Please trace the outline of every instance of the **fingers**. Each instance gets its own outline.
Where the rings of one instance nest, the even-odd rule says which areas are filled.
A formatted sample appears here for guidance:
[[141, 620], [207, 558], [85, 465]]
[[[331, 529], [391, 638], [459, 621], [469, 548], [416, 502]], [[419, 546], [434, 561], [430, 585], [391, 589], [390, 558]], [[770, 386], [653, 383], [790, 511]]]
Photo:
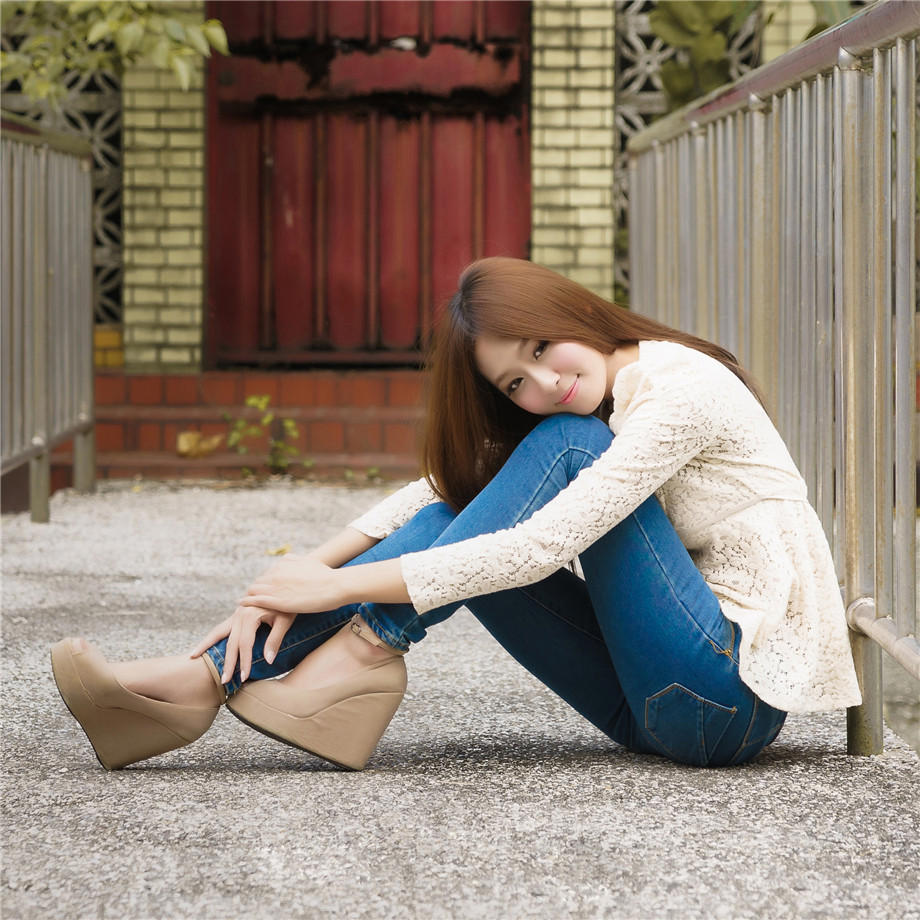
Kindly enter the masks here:
[[214, 645], [222, 639], [229, 635], [232, 623], [232, 616], [213, 628], [202, 641], [190, 654], [190, 658], [197, 658], [209, 648]]
[[233, 626], [227, 639], [224, 660], [224, 665], [221, 677], [222, 683], [226, 684], [230, 681], [235, 670], [238, 657], [240, 624], [239, 626], [239, 607], [232, 617], [233, 622]]
[[257, 628], [261, 618], [244, 615], [241, 619], [238, 650], [241, 682], [245, 682], [249, 677], [252, 661], [252, 649], [255, 639]]
[[265, 659], [269, 664], [273, 663], [280, 648], [281, 641], [288, 630], [295, 617], [295, 614], [283, 613], [279, 613], [275, 618], [270, 633], [265, 642], [263, 654]]
[[238, 601], [239, 606], [243, 608], [266, 608], [278, 610], [283, 610], [284, 601], [280, 597], [264, 594], [244, 597]]

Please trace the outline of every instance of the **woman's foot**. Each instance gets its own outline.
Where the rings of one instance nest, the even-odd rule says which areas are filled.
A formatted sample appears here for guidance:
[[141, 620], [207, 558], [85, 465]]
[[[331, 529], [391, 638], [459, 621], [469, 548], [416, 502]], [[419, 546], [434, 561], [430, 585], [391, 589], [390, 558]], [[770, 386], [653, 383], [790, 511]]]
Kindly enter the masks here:
[[[356, 616], [352, 621], [304, 658], [297, 666], [278, 681], [289, 688], [304, 691], [316, 690], [333, 685], [357, 673], [403, 653], [383, 643], [373, 632], [363, 619]], [[375, 641], [381, 645], [371, 644]]]
[[[123, 662], [111, 663], [112, 674], [123, 686], [136, 693], [154, 699], [189, 706], [218, 706], [224, 702], [224, 694], [218, 689], [217, 682], [203, 655], [199, 658], [192, 659], [185, 655], [172, 656]], [[81, 642], [86, 646], [85, 640], [77, 639], [73, 642]]]
[[275, 739], [299, 748], [348, 769], [362, 770], [402, 701], [406, 687], [406, 670], [402, 652], [384, 645], [360, 617], [356, 617], [333, 637], [314, 651], [284, 679], [249, 682], [227, 701], [228, 709], [249, 726]]
[[108, 770], [116, 769], [188, 744], [200, 737], [210, 726], [220, 707], [213, 698], [218, 693], [215, 686], [210, 704], [201, 705], [164, 701], [133, 691], [116, 677], [113, 667], [97, 649], [82, 639], [64, 639], [51, 649], [51, 658], [53, 675], [62, 699], [89, 739], [100, 763]]

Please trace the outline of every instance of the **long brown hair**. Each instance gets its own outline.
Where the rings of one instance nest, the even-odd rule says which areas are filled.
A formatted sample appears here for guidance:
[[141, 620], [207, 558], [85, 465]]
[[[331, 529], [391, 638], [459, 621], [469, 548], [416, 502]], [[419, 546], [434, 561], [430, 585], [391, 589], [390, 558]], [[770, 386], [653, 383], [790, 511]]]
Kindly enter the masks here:
[[[428, 362], [429, 373], [427, 418], [422, 448], [422, 467], [435, 492], [457, 511], [467, 505], [495, 475], [520, 441], [543, 417], [522, 410], [484, 378], [477, 368], [473, 349], [479, 336], [581, 343], [609, 355], [617, 348], [647, 340], [673, 341], [692, 347], [722, 362], [760, 398], [755, 385], [730, 352], [714, 344], [612, 304], [578, 284], [540, 265], [519, 259], [493, 257], [476, 261], [466, 268], [438, 326]], [[609, 413], [610, 403], [598, 408]]]

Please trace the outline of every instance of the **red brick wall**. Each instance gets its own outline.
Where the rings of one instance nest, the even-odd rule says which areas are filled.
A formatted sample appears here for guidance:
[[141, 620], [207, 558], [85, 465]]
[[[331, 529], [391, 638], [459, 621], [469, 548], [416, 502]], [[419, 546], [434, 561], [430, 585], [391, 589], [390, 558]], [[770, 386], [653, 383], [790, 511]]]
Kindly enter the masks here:
[[[239, 477], [244, 466], [264, 472], [266, 443], [251, 442], [250, 452], [242, 456], [224, 447], [204, 458], [180, 458], [176, 452], [176, 440], [181, 431], [199, 431], [205, 436], [228, 433], [230, 425], [223, 416], [259, 418], [258, 410], [244, 408], [247, 396], [268, 396], [277, 417], [292, 419], [300, 429], [292, 444], [312, 464], [308, 470], [294, 465], [292, 473], [341, 475], [346, 469], [359, 476], [369, 468], [378, 470], [380, 475], [402, 478], [417, 473], [417, 447], [422, 409], [422, 373], [410, 370], [269, 372], [259, 371], [211, 372], [196, 374], [126, 374], [119, 371], [98, 371], [95, 384], [97, 471], [101, 478], [144, 476], [164, 478]], [[70, 454], [67, 444], [55, 454], [55, 486], [68, 485]]]

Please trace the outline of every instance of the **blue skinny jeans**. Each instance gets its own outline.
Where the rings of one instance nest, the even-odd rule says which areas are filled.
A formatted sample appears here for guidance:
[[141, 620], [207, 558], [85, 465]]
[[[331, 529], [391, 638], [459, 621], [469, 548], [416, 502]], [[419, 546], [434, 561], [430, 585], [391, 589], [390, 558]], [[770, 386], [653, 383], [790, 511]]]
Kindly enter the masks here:
[[[428, 629], [465, 605], [495, 638], [521, 664], [605, 734], [634, 752], [658, 754], [679, 762], [700, 766], [736, 765], [752, 758], [776, 738], [787, 714], [763, 703], [739, 678], [738, 650], [741, 630], [726, 617], [654, 496], [580, 555], [584, 581], [565, 567], [535, 584], [470, 598], [418, 614], [411, 604], [357, 604], [322, 613], [297, 616], [271, 665], [262, 657], [268, 627], [260, 626], [254, 646], [250, 680], [258, 680], [286, 673], [358, 612], [387, 643], [405, 650], [426, 637]], [[613, 436], [608, 426], [596, 418], [564, 414], [547, 417], [522, 441], [499, 473], [459, 515], [443, 503], [430, 504], [399, 529], [348, 564], [372, 562], [514, 526], [549, 501], [609, 447]], [[224, 640], [208, 650], [219, 672], [223, 668]], [[240, 688], [238, 668], [226, 689], [231, 694]]]

